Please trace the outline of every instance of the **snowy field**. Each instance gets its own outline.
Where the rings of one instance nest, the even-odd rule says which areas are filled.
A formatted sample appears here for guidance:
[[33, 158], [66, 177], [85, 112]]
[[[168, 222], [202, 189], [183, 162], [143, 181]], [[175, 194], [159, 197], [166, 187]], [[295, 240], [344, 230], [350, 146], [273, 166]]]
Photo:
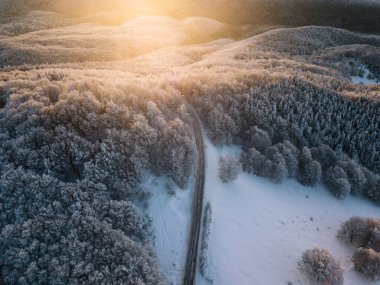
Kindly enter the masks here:
[[193, 196], [194, 182], [190, 182], [187, 189], [183, 190], [175, 186], [173, 189], [174, 195], [170, 194], [167, 190], [167, 177], [161, 177], [158, 178], [150, 175], [142, 185], [150, 190], [153, 195], [149, 202], [148, 213], [153, 220], [154, 238], [154, 248], [159, 260], [160, 265], [164, 274], [173, 285], [182, 284], [183, 270], [186, 257], [187, 245], [187, 241], [189, 232], [191, 213], [191, 205]]
[[[229, 184], [222, 184], [218, 177], [218, 156], [240, 152], [238, 148], [234, 147], [217, 149], [207, 140], [207, 164], [206, 193], [205, 202], [210, 201], [213, 213], [209, 249], [209, 270], [208, 274], [213, 280], [213, 284], [224, 285], [237, 284], [241, 285], [250, 284], [260, 285], [273, 284], [286, 284], [291, 281], [293, 285], [307, 283], [297, 269], [297, 264], [303, 251], [316, 247], [327, 249], [340, 261], [344, 271], [345, 285], [374, 284], [363, 279], [351, 269], [351, 261], [352, 249], [340, 243], [335, 237], [341, 223], [354, 215], [380, 217], [380, 208], [363, 199], [351, 197], [343, 201], [336, 199], [322, 187], [311, 188], [305, 187], [294, 181], [289, 181], [280, 185], [274, 184], [268, 180], [245, 174], [240, 175], [239, 179]], [[203, 285], [210, 284], [198, 274], [197, 284]]]

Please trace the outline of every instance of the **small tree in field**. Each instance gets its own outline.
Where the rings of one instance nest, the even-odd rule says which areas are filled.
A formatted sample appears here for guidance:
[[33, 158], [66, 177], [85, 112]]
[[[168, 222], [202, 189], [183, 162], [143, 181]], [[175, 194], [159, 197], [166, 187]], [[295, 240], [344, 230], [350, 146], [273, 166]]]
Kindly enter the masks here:
[[309, 280], [312, 284], [321, 285], [325, 284], [334, 285], [342, 285], [344, 280], [342, 272], [343, 272], [342, 268], [332, 255], [326, 250], [322, 249], [314, 248], [315, 249], [305, 251], [302, 256], [302, 260], [298, 264], [299, 269]]
[[368, 249], [360, 248], [355, 253], [352, 260], [353, 261], [355, 270], [356, 270], [361, 273], [367, 278], [371, 280], [376, 281], [380, 279], [380, 253], [376, 252], [372, 249]]
[[356, 217], [351, 217], [350, 219], [343, 223], [337, 235], [340, 240], [346, 243], [351, 244], [357, 247], [367, 247], [372, 240], [372, 243], [376, 243], [376, 232], [380, 231], [380, 220], [368, 218]]
[[228, 183], [234, 180], [238, 177], [242, 170], [242, 166], [238, 158], [234, 156], [229, 156], [225, 157], [220, 157], [219, 162], [219, 176], [223, 183]]

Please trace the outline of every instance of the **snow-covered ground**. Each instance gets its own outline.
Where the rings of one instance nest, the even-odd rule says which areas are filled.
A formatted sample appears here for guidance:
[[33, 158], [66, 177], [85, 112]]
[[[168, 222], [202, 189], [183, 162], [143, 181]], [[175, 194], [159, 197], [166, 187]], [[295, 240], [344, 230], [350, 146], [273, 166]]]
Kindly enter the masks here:
[[183, 190], [174, 186], [175, 195], [169, 194], [166, 188], [167, 182], [167, 177], [156, 177], [150, 174], [142, 185], [150, 190], [153, 195], [149, 202], [148, 213], [153, 220], [154, 240], [153, 245], [159, 260], [160, 265], [164, 274], [173, 285], [178, 285], [182, 284], [183, 271], [186, 255], [188, 234], [191, 215], [191, 205], [193, 197], [194, 181], [189, 182], [188, 189]]
[[371, 73], [369, 69], [365, 67], [363, 67], [363, 75], [362, 77], [358, 76], [351, 76], [352, 83], [353, 82], [359, 84], [379, 84], [380, 82], [378, 80], [374, 79], [370, 79], [368, 78], [370, 74]]
[[[307, 284], [297, 269], [297, 264], [303, 251], [316, 247], [327, 249], [340, 261], [345, 271], [344, 276], [346, 285], [373, 284], [365, 280], [351, 269], [351, 260], [352, 250], [338, 241], [335, 236], [342, 222], [354, 215], [376, 217], [380, 217], [380, 208], [363, 199], [351, 197], [343, 201], [336, 199], [321, 186], [313, 188], [305, 187], [294, 181], [290, 181], [277, 185], [265, 179], [242, 173], [239, 178], [230, 184], [222, 184], [218, 177], [218, 156], [240, 152], [238, 147], [216, 148], [207, 139], [207, 162], [205, 203], [210, 200], [213, 214], [208, 255], [209, 265], [208, 274], [213, 280], [213, 284], [222, 285], [238, 284], [243, 285], [253, 284], [257, 285], [278, 284]], [[210, 284], [198, 274], [196, 285]]]

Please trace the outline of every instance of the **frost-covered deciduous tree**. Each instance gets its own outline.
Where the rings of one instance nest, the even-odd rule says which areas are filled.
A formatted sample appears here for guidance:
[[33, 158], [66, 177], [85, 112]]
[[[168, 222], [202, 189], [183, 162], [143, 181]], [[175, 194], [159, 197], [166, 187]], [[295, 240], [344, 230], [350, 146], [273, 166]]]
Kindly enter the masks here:
[[270, 147], [265, 151], [266, 157], [267, 158], [263, 166], [265, 173], [266, 171], [265, 177], [269, 177], [270, 178], [277, 183], [283, 182], [289, 175], [286, 161], [283, 155], [279, 152], [278, 148], [274, 147]]
[[246, 132], [246, 133], [243, 140], [243, 144], [247, 145], [249, 148], [253, 147], [257, 150], [261, 152], [263, 152], [272, 145], [272, 143], [271, 139], [267, 133], [263, 130], [256, 126], [251, 128]]
[[295, 178], [299, 170], [299, 165], [298, 158], [299, 152], [297, 148], [290, 142], [288, 141], [284, 141], [284, 143], [277, 144], [276, 146], [279, 151], [282, 155], [286, 163], [287, 170], [288, 172], [288, 176], [291, 178]]
[[367, 278], [373, 281], [376, 281], [380, 279], [380, 253], [375, 251], [372, 249], [361, 248], [357, 250], [356, 251], [352, 259], [354, 266], [355, 270], [359, 272], [365, 276]]
[[380, 220], [378, 219], [358, 217], [355, 216], [344, 222], [338, 232], [338, 238], [342, 241], [346, 243], [351, 244], [357, 247], [365, 247], [369, 246], [371, 240], [375, 241], [377, 239], [373, 237], [379, 232], [380, 228]]
[[380, 201], [380, 190], [379, 192], [380, 186], [380, 175], [375, 175], [367, 171], [366, 170], [367, 182], [364, 188], [364, 195], [373, 201], [378, 202]]
[[220, 105], [216, 105], [210, 112], [207, 117], [207, 122], [209, 122], [209, 128], [213, 130], [210, 135], [215, 143], [219, 145], [228, 144], [233, 143], [234, 134], [235, 135], [239, 132], [236, 123], [228, 113], [226, 113]]
[[313, 158], [314, 159], [318, 161], [321, 165], [323, 169], [326, 169], [337, 164], [338, 162], [338, 155], [328, 146], [324, 144], [320, 146], [312, 148], [311, 150]]
[[302, 255], [302, 259], [298, 265], [300, 271], [309, 279], [312, 284], [316, 284], [323, 285], [321, 284], [341, 285], [344, 283], [343, 270], [340, 265], [335, 259], [327, 250], [317, 248], [313, 248], [315, 249], [305, 251]]
[[357, 195], [363, 195], [364, 191], [364, 188], [367, 183], [367, 179], [362, 167], [352, 160], [348, 160], [346, 161], [339, 161], [338, 165], [344, 170], [347, 176], [347, 178], [350, 184], [351, 189], [350, 193]]
[[313, 160], [310, 149], [306, 147], [304, 147], [301, 152], [300, 154], [299, 161], [299, 173], [297, 179], [299, 181], [303, 184], [309, 186], [314, 186], [321, 180], [322, 174], [322, 170], [321, 166], [317, 161]]
[[349, 195], [351, 190], [351, 186], [348, 179], [346, 172], [340, 167], [338, 166], [334, 166], [336, 167], [330, 167], [330, 168], [326, 170], [326, 172], [323, 177], [325, 183], [329, 190], [337, 197], [341, 199], [343, 199]]
[[243, 170], [249, 173], [254, 174], [260, 176], [265, 176], [263, 166], [267, 158], [254, 148], [250, 148], [247, 152], [243, 152], [241, 156], [241, 159]]
[[227, 156], [225, 157], [220, 157], [219, 160], [219, 176], [223, 183], [227, 183], [231, 182], [236, 179], [237, 179], [242, 170], [242, 166], [238, 158], [234, 156]]
[[193, 172], [195, 160], [195, 144], [193, 138], [189, 136], [193, 132], [189, 127], [185, 125], [183, 121], [177, 118], [173, 121], [169, 122], [165, 129], [162, 137], [160, 138], [159, 145], [157, 152], [158, 165], [162, 166], [163, 172], [167, 175], [182, 188], [186, 186], [191, 173]]

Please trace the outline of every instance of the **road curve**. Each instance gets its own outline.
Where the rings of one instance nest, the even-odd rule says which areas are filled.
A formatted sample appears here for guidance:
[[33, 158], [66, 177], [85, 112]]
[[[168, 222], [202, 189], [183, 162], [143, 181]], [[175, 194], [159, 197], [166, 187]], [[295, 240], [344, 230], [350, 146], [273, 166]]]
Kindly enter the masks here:
[[195, 280], [197, 265], [198, 247], [200, 236], [201, 222], [203, 206], [204, 189], [205, 181], [205, 149], [202, 132], [201, 122], [195, 109], [187, 103], [187, 109], [189, 112], [193, 119], [193, 126], [197, 149], [198, 151], [198, 161], [196, 170], [194, 195], [192, 209], [192, 216], [191, 227], [189, 232], [188, 247], [184, 272], [183, 285], [195, 285]]

